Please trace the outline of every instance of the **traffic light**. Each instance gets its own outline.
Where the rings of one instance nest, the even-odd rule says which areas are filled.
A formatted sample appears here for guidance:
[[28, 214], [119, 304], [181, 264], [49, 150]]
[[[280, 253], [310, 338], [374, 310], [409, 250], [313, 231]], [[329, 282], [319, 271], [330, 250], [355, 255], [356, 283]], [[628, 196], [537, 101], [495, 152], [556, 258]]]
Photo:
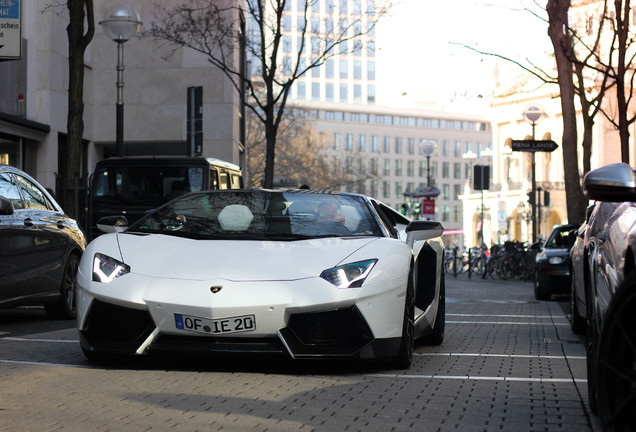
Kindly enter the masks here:
[[544, 191], [544, 196], [543, 205], [545, 206], [549, 206], [550, 204], [550, 192], [548, 191]]
[[408, 204], [406, 203], [402, 203], [400, 207], [400, 212], [404, 215], [406, 215], [408, 211]]
[[533, 191], [531, 191], [527, 193], [528, 198], [528, 202], [530, 205], [534, 205], [535, 200], [535, 196]]
[[413, 206], [412, 213], [415, 215], [419, 215], [421, 211], [421, 203], [419, 202], [415, 202]]
[[475, 165], [473, 168], [473, 190], [489, 190], [490, 180], [490, 166], [486, 165]]

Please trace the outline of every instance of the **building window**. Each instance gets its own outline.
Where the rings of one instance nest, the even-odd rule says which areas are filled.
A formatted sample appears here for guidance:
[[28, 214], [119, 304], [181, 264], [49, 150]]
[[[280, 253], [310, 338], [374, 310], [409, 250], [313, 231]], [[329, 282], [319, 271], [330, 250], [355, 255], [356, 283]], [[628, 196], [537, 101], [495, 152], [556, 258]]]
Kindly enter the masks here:
[[347, 135], [346, 133], [345, 150], [348, 151], [352, 151], [353, 149], [353, 135], [349, 133]]
[[331, 102], [334, 101], [334, 85], [331, 83], [327, 83], [325, 87], [325, 96], [326, 100]]
[[312, 83], [312, 100], [320, 100], [320, 84], [318, 83]]
[[454, 222], [462, 222], [462, 215], [461, 206], [454, 206]]
[[448, 162], [442, 162], [442, 178], [446, 179], [450, 178], [450, 163]]
[[382, 194], [383, 198], [387, 199], [390, 198], [390, 182], [386, 181], [383, 181], [382, 184], [383, 192]]
[[383, 162], [383, 176], [387, 177], [390, 176], [390, 159], [384, 159]]
[[305, 82], [299, 81], [297, 83], [297, 98], [300, 99], [305, 99], [306, 97], [306, 86]]
[[461, 143], [462, 142], [456, 141], [454, 143], [454, 156], [457, 157], [461, 157]]
[[370, 80], [375, 80], [375, 63], [374, 61], [370, 61], [368, 62], [367, 63], [367, 79]]
[[383, 138], [383, 153], [389, 154], [390, 152], [391, 137], [385, 136]]
[[398, 199], [402, 199], [403, 197], [403, 187], [401, 182], [396, 182], [395, 185], [395, 198]]
[[346, 84], [340, 84], [340, 92], [339, 96], [340, 98], [340, 102], [347, 102], [348, 100], [348, 88]]
[[357, 84], [355, 84], [354, 87], [354, 102], [359, 103], [361, 102], [362, 93], [361, 90], [361, 85]]
[[354, 63], [354, 79], [361, 79], [362, 77], [362, 64], [360, 60], [355, 60]]
[[419, 177], [426, 177], [427, 173], [427, 162], [424, 160], [420, 160], [419, 162], [419, 166], [418, 171]]
[[378, 175], [378, 161], [376, 158], [372, 158], [369, 160], [370, 166], [370, 170], [371, 174], [376, 175]]
[[414, 155], [415, 151], [415, 142], [414, 138], [408, 138], [407, 141], [407, 153], [410, 155]]
[[453, 200], [459, 200], [459, 196], [461, 195], [461, 185], [457, 184], [454, 184], [453, 187], [454, 191], [453, 196]]
[[369, 85], [367, 88], [367, 102], [370, 104], [375, 104], [376, 97], [375, 96], [375, 86], [373, 85]]
[[403, 175], [403, 161], [398, 159], [396, 159], [395, 162], [395, 176], [399, 176], [398, 177]]
[[284, 36], [283, 39], [283, 52], [286, 53], [290, 53], [291, 51], [291, 37], [289, 36]]
[[461, 179], [461, 163], [454, 163], [453, 166], [453, 178], [456, 179]]
[[347, 60], [340, 60], [340, 78], [344, 78], [343, 79], [348, 77], [348, 64]]
[[415, 161], [413, 160], [408, 160], [407, 163], [407, 176], [410, 177], [414, 177], [415, 173]]
[[444, 156], [446, 157], [450, 155], [450, 145], [449, 141], [445, 140], [444, 140], [442, 144], [442, 156]]
[[400, 137], [395, 137], [395, 154], [402, 154], [402, 138]]
[[370, 151], [374, 153], [376, 153], [379, 151], [378, 144], [378, 136], [373, 135], [372, 137], [371, 135], [370, 147]]
[[325, 72], [326, 78], [333, 78], [334, 76], [334, 63], [333, 59], [327, 59], [325, 63]]
[[450, 217], [450, 210], [449, 206], [445, 205], [442, 208], [442, 221], [446, 221], [445, 222], [449, 221]]
[[359, 135], [358, 140], [358, 151], [361, 152], [365, 152], [366, 150], [366, 135]]
[[341, 134], [337, 132], [335, 133], [334, 134], [334, 139], [333, 150], [339, 150], [341, 147]]
[[442, 199], [445, 200], [450, 200], [450, 185], [448, 184], [443, 184], [442, 193]]

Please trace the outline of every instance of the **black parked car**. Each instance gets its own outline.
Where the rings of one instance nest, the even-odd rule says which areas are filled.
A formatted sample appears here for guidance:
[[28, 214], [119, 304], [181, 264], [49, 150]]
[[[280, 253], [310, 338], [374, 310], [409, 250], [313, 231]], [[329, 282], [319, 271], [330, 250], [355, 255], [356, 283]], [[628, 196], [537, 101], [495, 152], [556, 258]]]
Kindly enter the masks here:
[[583, 281], [583, 300], [576, 303], [585, 309], [588, 335], [588, 388], [590, 405], [593, 411], [598, 411], [605, 431], [636, 431], [636, 173], [628, 164], [620, 163], [600, 168], [588, 173], [584, 180], [584, 188], [589, 199], [598, 200], [587, 224], [593, 228], [587, 230], [584, 237], [587, 243], [584, 252], [584, 265], [575, 267], [575, 271], [584, 271], [582, 277], [577, 279]]
[[534, 287], [535, 297], [538, 300], [549, 300], [552, 295], [557, 294], [568, 294], [570, 291], [570, 250], [573, 245], [576, 238], [576, 231], [580, 226], [580, 224], [565, 224], [557, 227], [553, 230], [537, 255], [535, 263]]
[[60, 206], [46, 190], [27, 174], [13, 167], [0, 164], [0, 307], [4, 308], [27, 305], [44, 305], [48, 315], [54, 318], [72, 319], [76, 317], [75, 296], [75, 281], [78, 264], [86, 244], [85, 236], [75, 220], [66, 215]]

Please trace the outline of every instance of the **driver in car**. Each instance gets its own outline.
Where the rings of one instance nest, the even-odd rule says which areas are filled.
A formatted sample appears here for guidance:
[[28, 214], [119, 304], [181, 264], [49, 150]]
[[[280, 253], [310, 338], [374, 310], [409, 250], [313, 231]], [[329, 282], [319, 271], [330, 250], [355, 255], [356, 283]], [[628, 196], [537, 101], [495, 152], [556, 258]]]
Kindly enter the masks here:
[[344, 215], [340, 211], [340, 206], [335, 203], [322, 203], [318, 208], [316, 215], [316, 221], [319, 222], [332, 221], [337, 222], [341, 224], [345, 224], [345, 219]]

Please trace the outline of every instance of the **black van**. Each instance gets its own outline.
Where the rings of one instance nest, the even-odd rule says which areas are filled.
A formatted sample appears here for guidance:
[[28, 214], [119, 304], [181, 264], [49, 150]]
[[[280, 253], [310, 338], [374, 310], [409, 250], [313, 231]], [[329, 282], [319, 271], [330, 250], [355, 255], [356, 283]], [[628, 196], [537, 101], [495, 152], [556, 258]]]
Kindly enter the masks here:
[[154, 156], [139, 156], [135, 157], [113, 157], [98, 162], [91, 183], [89, 215], [90, 213], [91, 239], [101, 234], [95, 223], [103, 216], [124, 214], [131, 224], [138, 220], [142, 215], [187, 192], [214, 189], [239, 189], [243, 187], [241, 170], [237, 165], [213, 158], [172, 156], [168, 157]]

